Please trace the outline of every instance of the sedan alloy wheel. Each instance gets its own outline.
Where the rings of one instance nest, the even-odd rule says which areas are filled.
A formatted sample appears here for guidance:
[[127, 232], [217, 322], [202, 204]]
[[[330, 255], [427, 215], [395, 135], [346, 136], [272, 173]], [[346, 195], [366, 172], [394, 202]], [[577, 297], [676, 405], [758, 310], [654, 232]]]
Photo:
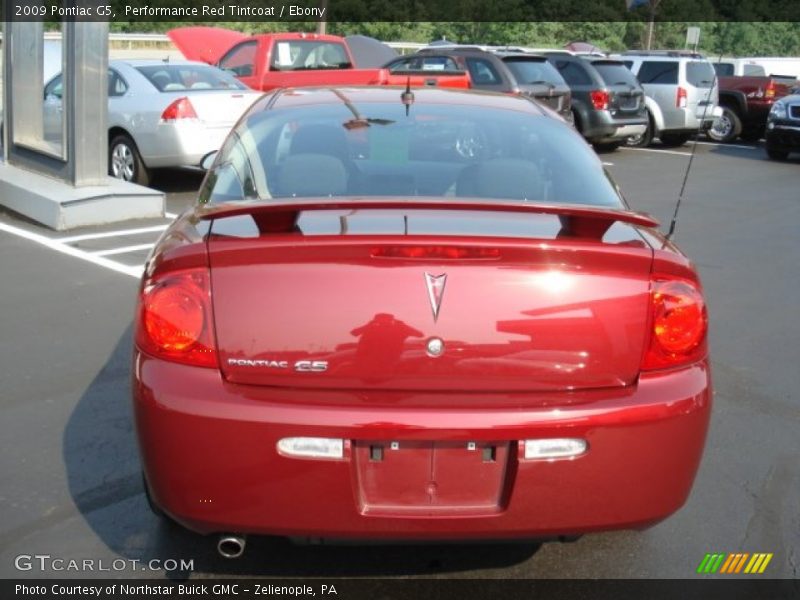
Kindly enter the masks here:
[[109, 173], [112, 177], [141, 185], [147, 185], [150, 179], [149, 174], [139, 154], [135, 144], [131, 138], [126, 135], [118, 135], [111, 141], [109, 151]]

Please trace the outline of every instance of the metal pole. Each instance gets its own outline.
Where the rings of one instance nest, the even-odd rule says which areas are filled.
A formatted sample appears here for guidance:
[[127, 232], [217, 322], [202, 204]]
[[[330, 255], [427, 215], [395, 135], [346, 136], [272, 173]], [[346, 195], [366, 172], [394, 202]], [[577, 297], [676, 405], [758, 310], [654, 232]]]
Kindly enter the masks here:
[[653, 40], [654, 36], [654, 28], [657, 11], [659, 5], [662, 0], [650, 0], [649, 7], [650, 5], [650, 17], [648, 29], [647, 49], [648, 51], [652, 49]]
[[[316, 33], [322, 35], [327, 34], [327, 16], [323, 17], [324, 20], [318, 21], [317, 26]], [[328, 0], [320, 0], [320, 8], [324, 10], [323, 15], [327, 15], [328, 5]]]
[[70, 152], [71, 176], [73, 186], [107, 184], [108, 162], [108, 132], [107, 119], [108, 97], [108, 22], [65, 22], [66, 44], [65, 50], [68, 54], [67, 82], [64, 115], [67, 120], [68, 140]]

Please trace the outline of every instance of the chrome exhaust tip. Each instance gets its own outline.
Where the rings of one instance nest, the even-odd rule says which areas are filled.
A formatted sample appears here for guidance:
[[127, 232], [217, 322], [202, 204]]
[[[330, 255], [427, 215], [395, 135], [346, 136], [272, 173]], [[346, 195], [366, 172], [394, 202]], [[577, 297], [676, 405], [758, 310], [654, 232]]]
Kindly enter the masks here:
[[233, 534], [224, 534], [219, 537], [217, 545], [217, 550], [222, 557], [229, 559], [235, 559], [241, 557], [244, 552], [246, 544], [246, 537]]

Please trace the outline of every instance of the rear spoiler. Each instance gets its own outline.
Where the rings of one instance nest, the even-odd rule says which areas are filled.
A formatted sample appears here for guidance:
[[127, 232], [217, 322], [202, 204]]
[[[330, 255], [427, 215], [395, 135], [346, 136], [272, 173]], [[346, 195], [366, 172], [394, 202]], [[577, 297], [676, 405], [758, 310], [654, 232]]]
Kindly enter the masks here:
[[622, 222], [647, 227], [656, 227], [660, 223], [651, 216], [644, 213], [605, 207], [570, 204], [546, 204], [515, 201], [488, 201], [484, 199], [467, 199], [447, 200], [439, 198], [428, 199], [416, 198], [411, 199], [387, 197], [363, 199], [356, 198], [340, 199], [283, 199], [272, 202], [235, 202], [201, 206], [196, 213], [200, 219], [208, 220], [246, 214], [267, 216], [269, 221], [259, 219], [263, 231], [275, 233], [291, 232], [298, 216], [302, 211], [331, 210], [394, 209], [533, 213], [555, 215], [561, 218], [564, 228], [572, 235], [591, 237], [601, 237], [614, 222]]

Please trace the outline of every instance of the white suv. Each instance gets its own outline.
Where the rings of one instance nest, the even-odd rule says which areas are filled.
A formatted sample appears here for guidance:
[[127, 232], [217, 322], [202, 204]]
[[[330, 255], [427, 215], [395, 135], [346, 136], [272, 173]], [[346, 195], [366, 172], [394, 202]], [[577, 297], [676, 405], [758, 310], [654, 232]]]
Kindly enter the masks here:
[[722, 112], [718, 106], [718, 87], [715, 72], [711, 62], [700, 54], [683, 51], [630, 51], [617, 56], [636, 76], [644, 88], [650, 125], [645, 133], [629, 140], [629, 145], [646, 146], [657, 136], [665, 146], [681, 146], [695, 133], [709, 129]]

